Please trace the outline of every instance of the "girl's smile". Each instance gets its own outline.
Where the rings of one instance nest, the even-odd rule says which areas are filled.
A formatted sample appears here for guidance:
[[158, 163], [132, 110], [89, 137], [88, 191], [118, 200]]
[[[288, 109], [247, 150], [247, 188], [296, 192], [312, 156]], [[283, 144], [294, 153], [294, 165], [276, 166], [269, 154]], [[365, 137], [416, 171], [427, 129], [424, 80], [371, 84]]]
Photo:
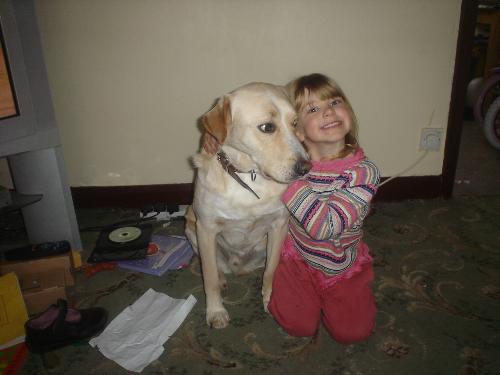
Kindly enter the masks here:
[[339, 127], [343, 124], [342, 123], [341, 121], [333, 121], [321, 126], [322, 129], [338, 128]]

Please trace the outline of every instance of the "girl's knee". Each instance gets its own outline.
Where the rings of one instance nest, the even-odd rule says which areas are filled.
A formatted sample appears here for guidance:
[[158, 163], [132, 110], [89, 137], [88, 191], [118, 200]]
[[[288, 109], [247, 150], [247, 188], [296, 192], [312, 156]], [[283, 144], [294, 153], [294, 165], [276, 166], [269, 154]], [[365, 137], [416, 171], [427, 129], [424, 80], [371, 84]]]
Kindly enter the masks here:
[[318, 320], [314, 321], [313, 319], [306, 320], [288, 319], [281, 322], [277, 320], [278, 322], [285, 332], [292, 336], [299, 337], [309, 337], [315, 335], [318, 329], [319, 324]]
[[330, 320], [324, 319], [323, 322], [327, 330], [334, 340], [343, 344], [351, 344], [365, 341], [372, 333], [375, 327], [375, 316], [374, 316], [364, 320], [359, 320], [348, 324], [344, 324]]
[[271, 298], [271, 301], [269, 305], [269, 310], [277, 323], [291, 336], [304, 337], [313, 336], [317, 331], [320, 321], [320, 309], [312, 306], [292, 306], [289, 304], [277, 304], [275, 299]]
[[347, 311], [324, 311], [323, 320], [325, 327], [333, 338], [338, 342], [344, 344], [349, 344], [358, 343], [366, 340], [372, 333], [375, 327], [376, 311], [375, 303], [370, 303], [366, 306], [359, 306], [359, 309], [350, 309]]
[[337, 328], [331, 329], [330, 327], [326, 327], [328, 331], [332, 337], [335, 341], [345, 345], [363, 342], [372, 334], [374, 328], [374, 324], [370, 326], [362, 327], [344, 327], [341, 329]]

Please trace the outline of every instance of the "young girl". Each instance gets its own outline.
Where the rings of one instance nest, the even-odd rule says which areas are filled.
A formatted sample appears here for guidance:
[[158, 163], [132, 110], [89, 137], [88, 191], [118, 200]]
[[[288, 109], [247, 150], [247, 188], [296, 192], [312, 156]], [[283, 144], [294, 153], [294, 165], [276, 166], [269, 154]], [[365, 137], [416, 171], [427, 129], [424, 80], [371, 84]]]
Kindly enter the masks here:
[[374, 276], [372, 262], [368, 247], [362, 240], [362, 224], [369, 211], [369, 204], [375, 193], [379, 178], [378, 168], [366, 158], [357, 141], [357, 124], [351, 105], [338, 85], [326, 76], [319, 74], [312, 74], [299, 78], [288, 85], [290, 96], [298, 115], [296, 134], [309, 153], [312, 163], [312, 168], [306, 177], [291, 184], [282, 198], [291, 215], [288, 234], [282, 248], [281, 258], [275, 273], [269, 311], [286, 332], [294, 336], [311, 336], [316, 333], [321, 321], [334, 339], [344, 345], [365, 340], [374, 328], [376, 308], [371, 286]]

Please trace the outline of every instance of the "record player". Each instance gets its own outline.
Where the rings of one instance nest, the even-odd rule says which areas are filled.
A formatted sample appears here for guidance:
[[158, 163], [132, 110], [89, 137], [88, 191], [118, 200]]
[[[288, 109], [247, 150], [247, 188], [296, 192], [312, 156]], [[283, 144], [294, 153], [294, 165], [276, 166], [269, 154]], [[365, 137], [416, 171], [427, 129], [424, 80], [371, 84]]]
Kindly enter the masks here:
[[140, 225], [121, 227], [109, 227], [101, 231], [95, 247], [92, 252], [87, 261], [90, 263], [107, 262], [111, 261], [128, 260], [143, 259], [147, 253], [153, 229], [151, 224], [142, 224]]

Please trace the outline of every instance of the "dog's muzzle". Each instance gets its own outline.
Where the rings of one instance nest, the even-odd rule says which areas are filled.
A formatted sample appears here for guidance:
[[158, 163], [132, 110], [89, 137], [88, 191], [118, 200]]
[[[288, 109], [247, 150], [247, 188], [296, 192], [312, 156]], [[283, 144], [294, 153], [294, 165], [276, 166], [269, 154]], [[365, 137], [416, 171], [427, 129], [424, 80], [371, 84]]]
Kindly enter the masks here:
[[293, 170], [295, 175], [299, 177], [303, 176], [308, 173], [312, 166], [312, 165], [308, 160], [304, 159], [299, 159], [294, 166]]

